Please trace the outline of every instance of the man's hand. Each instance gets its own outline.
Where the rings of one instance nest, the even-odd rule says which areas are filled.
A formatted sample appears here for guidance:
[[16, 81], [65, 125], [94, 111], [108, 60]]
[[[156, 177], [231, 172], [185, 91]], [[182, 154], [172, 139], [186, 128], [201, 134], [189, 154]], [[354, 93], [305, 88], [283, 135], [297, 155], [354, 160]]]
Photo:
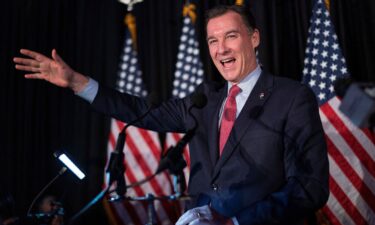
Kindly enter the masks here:
[[52, 50], [52, 58], [48, 58], [42, 54], [29, 50], [25, 49], [21, 49], [20, 53], [31, 58], [26, 58], [16, 57], [12, 60], [16, 63], [15, 68], [22, 71], [33, 72], [30, 74], [25, 74], [25, 78], [30, 79], [40, 79], [45, 80], [57, 86], [62, 87], [66, 87], [71, 89], [75, 92], [78, 92], [84, 89], [85, 86], [88, 82], [88, 78], [81, 74], [76, 72], [70, 68], [57, 53], [55, 49]]
[[182, 215], [176, 223], [176, 225], [233, 225], [233, 220], [232, 222], [231, 218], [227, 218], [222, 216], [212, 209], [207, 205], [204, 206], [195, 208], [189, 210]]

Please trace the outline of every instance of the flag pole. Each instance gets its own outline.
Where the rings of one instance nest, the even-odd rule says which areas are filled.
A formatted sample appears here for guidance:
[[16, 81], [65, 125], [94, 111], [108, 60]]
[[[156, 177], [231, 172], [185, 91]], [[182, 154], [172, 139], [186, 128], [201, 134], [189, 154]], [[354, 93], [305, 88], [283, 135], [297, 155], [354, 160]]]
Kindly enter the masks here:
[[136, 25], [136, 20], [134, 16], [130, 11], [125, 17], [124, 20], [125, 25], [127, 26], [131, 36], [133, 43], [133, 47], [136, 51], [137, 42]]

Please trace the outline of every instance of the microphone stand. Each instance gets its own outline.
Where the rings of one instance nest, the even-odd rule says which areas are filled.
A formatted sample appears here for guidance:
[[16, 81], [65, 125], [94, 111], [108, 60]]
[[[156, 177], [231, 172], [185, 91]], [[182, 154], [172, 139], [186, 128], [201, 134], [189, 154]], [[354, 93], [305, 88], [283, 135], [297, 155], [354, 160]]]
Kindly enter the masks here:
[[[181, 198], [186, 189], [186, 185], [185, 176], [183, 170], [186, 166], [186, 162], [182, 156], [183, 150], [186, 145], [191, 139], [194, 136], [197, 124], [193, 129], [189, 130], [183, 138], [178, 142], [176, 146], [169, 148], [165, 157], [162, 159], [156, 172], [152, 175], [139, 182], [131, 184], [132, 185], [125, 186], [125, 193], [127, 188], [131, 188], [142, 184], [150, 180], [158, 174], [166, 169], [168, 169], [173, 176], [173, 186], [174, 194], [167, 196], [160, 196], [156, 197], [152, 194], [148, 194], [142, 197], [125, 197], [125, 200], [134, 201], [147, 201], [147, 217], [148, 221], [145, 225], [156, 225], [156, 215], [154, 203], [155, 200], [175, 200]], [[109, 166], [110, 170], [114, 169], [115, 177], [119, 175], [118, 172], [123, 176], [123, 172], [119, 172], [121, 171], [121, 166], [116, 168], [120, 168], [118, 171], [113, 168]], [[110, 201], [116, 201], [124, 199], [120, 196], [120, 197], [110, 199]], [[117, 161], [114, 158], [113, 161]], [[118, 195], [117, 188], [116, 190]], [[118, 143], [122, 141], [120, 140]], [[112, 160], [112, 154], [111, 157]]]
[[117, 195], [116, 197], [110, 199], [110, 201], [116, 201], [124, 199], [124, 195], [126, 194], [127, 188], [124, 176], [125, 171], [124, 160], [124, 156], [123, 149], [125, 144], [126, 136], [126, 129], [130, 126], [136, 123], [141, 120], [150, 112], [153, 107], [152, 103], [151, 105], [144, 114], [132, 121], [127, 124], [118, 135], [115, 151], [112, 152], [110, 158], [106, 171], [107, 179], [108, 186], [104, 189], [85, 206], [77, 213], [72, 217], [68, 224], [72, 224], [76, 222], [79, 217], [92, 206], [101, 199], [108, 193], [113, 193], [109, 190], [113, 182], [116, 181], [117, 185], [115, 191]]
[[[151, 103], [146, 112], [141, 115], [134, 120], [126, 124], [118, 135], [117, 143], [116, 144], [115, 151], [112, 152], [106, 172], [109, 177], [109, 181], [108, 186], [110, 187], [115, 180], [117, 183], [115, 191], [117, 195], [116, 197], [110, 199], [110, 201], [116, 201], [121, 199], [125, 196], [127, 189], [126, 182], [124, 176], [125, 171], [124, 160], [124, 154], [123, 152], [125, 144], [126, 138], [126, 132], [127, 128], [142, 120], [154, 107], [155, 103]], [[154, 101], [153, 99], [149, 101]]]
[[[180, 199], [189, 200], [189, 197], [183, 198], [183, 194], [186, 189], [186, 185], [185, 176], [183, 170], [187, 165], [182, 155], [185, 147], [195, 134], [198, 124], [197, 120], [191, 112], [193, 107], [201, 108], [205, 106], [207, 102], [206, 96], [202, 94], [193, 95], [193, 104], [189, 107], [188, 112], [194, 120], [195, 124], [175, 146], [169, 148], [165, 156], [161, 160], [155, 173], [152, 175], [139, 182], [126, 186], [124, 182], [117, 181], [117, 185], [123, 185], [123, 189], [116, 189], [117, 195], [121, 197], [109, 201], [115, 201], [121, 198], [126, 192], [126, 188], [138, 186], [150, 180], [155, 176], [166, 169], [173, 175], [173, 184], [174, 194], [167, 196], [155, 196], [151, 194], [141, 197], [125, 197], [126, 200], [133, 201], [147, 201], [148, 205], [147, 216], [148, 214], [148, 221], [146, 225], [152, 225], [156, 224], [156, 220], [154, 202], [156, 200], [173, 200]], [[129, 126], [134, 124], [142, 119], [151, 111], [152, 107], [150, 107], [142, 116], [127, 124], [120, 133], [116, 147], [116, 151], [118, 155], [117, 159], [113, 159], [113, 161], [119, 162], [118, 158], [123, 159], [123, 151], [122, 151], [125, 141], [126, 135], [125, 131]], [[111, 162], [108, 167], [107, 172], [114, 177], [110, 180], [116, 180], [116, 177], [121, 176], [123, 179], [123, 175], [125, 168], [121, 162], [121, 165], [114, 163], [119, 166], [111, 167], [110, 168]], [[111, 158], [110, 162], [112, 161], [112, 155], [111, 153]]]
[[146, 225], [155, 225], [157, 224], [156, 219], [156, 213], [154, 204], [155, 196], [149, 193], [146, 197], [148, 200], [147, 215], [148, 221]]
[[173, 189], [175, 194], [177, 198], [181, 196], [182, 196], [186, 189], [186, 183], [185, 176], [183, 170], [182, 170], [178, 173], [180, 174], [173, 174]]
[[118, 200], [122, 198], [126, 193], [126, 184], [124, 176], [125, 169], [124, 162], [123, 163], [124, 157], [123, 148], [125, 143], [126, 135], [125, 131], [126, 129], [126, 125], [118, 135], [115, 151], [111, 152], [111, 154], [109, 162], [106, 171], [108, 178], [109, 181], [108, 184], [109, 189], [110, 187], [114, 181], [117, 181], [117, 184], [115, 190], [117, 196], [111, 200]]

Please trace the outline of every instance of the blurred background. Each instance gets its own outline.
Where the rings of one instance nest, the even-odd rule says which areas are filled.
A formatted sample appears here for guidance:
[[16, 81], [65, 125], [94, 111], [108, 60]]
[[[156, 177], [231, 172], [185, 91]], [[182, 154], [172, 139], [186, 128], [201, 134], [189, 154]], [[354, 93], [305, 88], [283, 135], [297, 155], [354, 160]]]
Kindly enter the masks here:
[[[103, 175], [105, 168], [110, 119], [91, 110], [88, 104], [76, 97], [71, 91], [59, 88], [38, 80], [27, 80], [23, 78], [23, 73], [15, 70], [12, 58], [19, 55], [19, 48], [28, 48], [50, 56], [52, 48], [56, 48], [61, 57], [75, 70], [92, 77], [107, 86], [114, 87], [124, 38], [124, 17], [127, 13], [126, 6], [114, 0], [2, 0], [0, 4], [0, 182], [0, 193], [10, 193], [14, 198], [16, 215], [24, 216], [34, 197], [58, 172], [61, 165], [53, 156], [53, 152], [60, 149], [65, 149], [86, 174], [87, 178], [81, 181], [69, 172], [56, 181], [47, 192], [58, 197], [59, 201], [63, 203], [67, 218], [75, 213], [95, 196], [103, 187]], [[250, 0], [245, 2], [254, 12], [261, 35], [261, 44], [259, 48], [259, 59], [265, 69], [277, 75], [301, 81], [309, 23], [314, 0]], [[182, 9], [185, 2], [181, 0], [146, 0], [134, 6], [133, 14], [136, 18], [138, 58], [147, 90], [156, 92], [159, 99], [165, 100], [171, 96], [172, 85], [182, 24]], [[375, 81], [375, 2], [371, 0], [330, 0], [330, 14], [351, 76], [358, 81]], [[235, 1], [213, 0], [191, 1], [196, 4], [197, 20], [195, 24], [206, 79], [220, 81], [221, 79], [210, 60], [205, 42], [204, 17], [205, 10], [219, 3], [231, 4]], [[109, 220], [100, 202], [82, 216], [78, 224], [108, 224]]]

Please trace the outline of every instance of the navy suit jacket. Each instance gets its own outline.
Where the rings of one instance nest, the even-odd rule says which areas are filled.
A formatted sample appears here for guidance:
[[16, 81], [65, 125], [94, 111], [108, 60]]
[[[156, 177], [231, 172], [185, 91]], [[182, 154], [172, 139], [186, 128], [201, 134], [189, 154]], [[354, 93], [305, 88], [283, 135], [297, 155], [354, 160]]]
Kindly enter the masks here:
[[[302, 224], [303, 218], [308, 214], [323, 206], [328, 198], [328, 161], [324, 134], [319, 115], [317, 102], [313, 93], [309, 88], [295, 81], [275, 76], [262, 72], [244, 107], [236, 120], [221, 157], [219, 157], [218, 136], [219, 112], [227, 93], [227, 85], [220, 85], [204, 83], [197, 88], [196, 92], [203, 92], [208, 98], [208, 104], [200, 110], [195, 108], [191, 110], [198, 122], [198, 127], [194, 137], [189, 144], [191, 161], [191, 170], [188, 188], [188, 192], [192, 197], [190, 208], [208, 204], [222, 215], [229, 217], [236, 217], [240, 224]], [[188, 110], [192, 103], [191, 95], [183, 99], [171, 99], [152, 110], [137, 126], [161, 132], [185, 132], [192, 128], [195, 123]], [[100, 87], [97, 95], [92, 105], [96, 110], [126, 122], [131, 121], [147, 110], [148, 106], [144, 100], [106, 88]]]

